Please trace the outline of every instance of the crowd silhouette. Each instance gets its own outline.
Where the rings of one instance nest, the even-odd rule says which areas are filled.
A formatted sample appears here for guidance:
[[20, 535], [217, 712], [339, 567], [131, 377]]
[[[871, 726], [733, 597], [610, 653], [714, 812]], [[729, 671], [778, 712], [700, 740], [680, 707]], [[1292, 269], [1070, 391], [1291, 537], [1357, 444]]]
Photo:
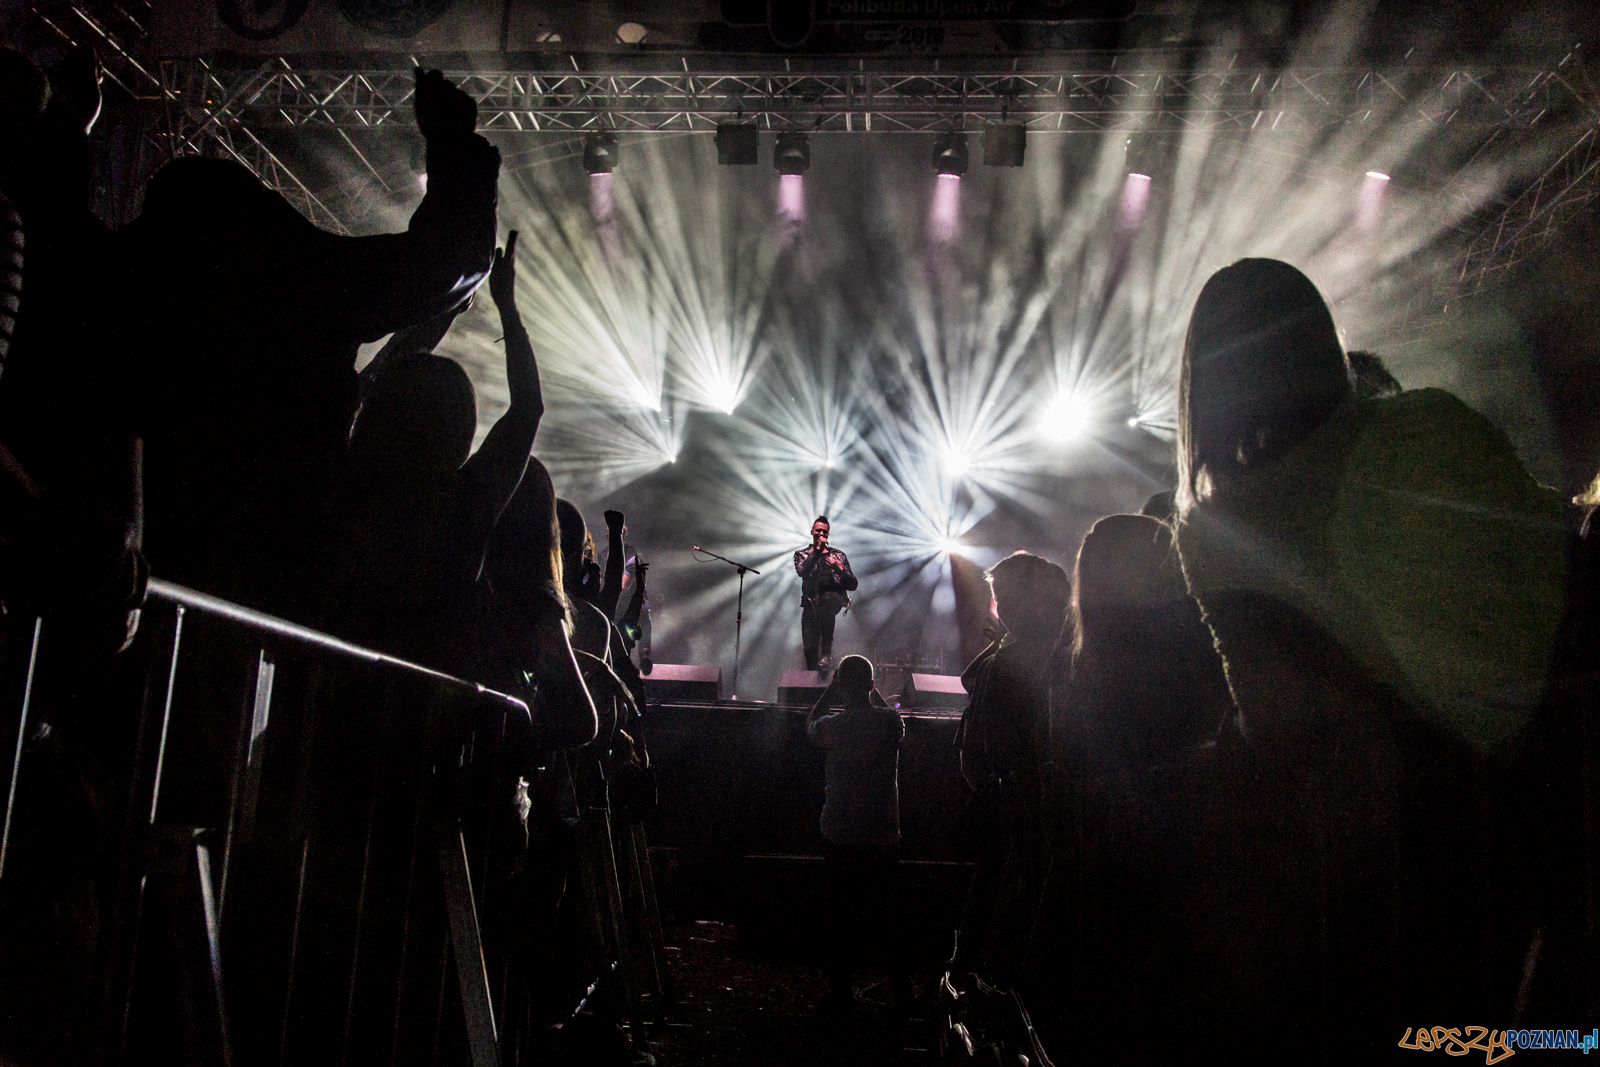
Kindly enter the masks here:
[[[1386, 1062], [1408, 1026], [1585, 1026], [1596, 1017], [1592, 932], [1599, 911], [1592, 742], [1600, 632], [1600, 481], [1572, 507], [1532, 479], [1499, 429], [1443, 390], [1403, 390], [1375, 354], [1345, 351], [1325, 300], [1305, 274], [1277, 260], [1246, 259], [1215, 272], [1195, 301], [1182, 358], [1175, 485], [1135, 514], [1102, 517], [1067, 566], [1021, 551], [991, 568], [992, 641], [962, 675], [970, 696], [954, 752], [971, 797], [947, 831], [970, 841], [975, 873], [937, 989], [942, 1048], [993, 1046], [998, 1054], [1129, 1062], [1282, 1061], [1313, 1041], [1357, 1062]], [[503, 740], [524, 812], [503, 871], [493, 966], [515, 975], [513, 1045], [567, 1018], [592, 990], [593, 952], [571, 900], [599, 877], [578, 860], [597, 820], [639, 826], [656, 800], [640, 724], [649, 662], [648, 566], [625, 540], [625, 515], [608, 510], [603, 566], [587, 523], [532, 454], [545, 404], [516, 294], [516, 230], [497, 248], [498, 152], [475, 131], [476, 104], [435, 70], [416, 73], [416, 123], [427, 144], [427, 192], [404, 233], [352, 238], [320, 231], [236, 162], [178, 157], [150, 180], [139, 219], [113, 232], [87, 210], [88, 140], [100, 103], [93, 55], [75, 51], [47, 75], [18, 52], [0, 51], [0, 593], [13, 652], [22, 622], [40, 616], [73, 635], [70, 661], [56, 666], [45, 712], [67, 746], [54, 830], [66, 843], [0, 892], [0, 994], [6, 1062], [68, 1062], [82, 1050], [50, 1037], [83, 989], [96, 934], [95, 860], [70, 840], [104, 843], [116, 754], [86, 736], [104, 714], [74, 696], [134, 639], [150, 574], [526, 700], [532, 732]], [[897, 727], [863, 659], [849, 656], [807, 724], [826, 756], [834, 1008], [847, 1012], [859, 908], [889, 927], [898, 905]], [[501, 321], [511, 404], [475, 450], [476, 401], [464, 370], [433, 350], [482, 288]], [[389, 336], [359, 375], [357, 347]], [[339, 743], [355, 747], [370, 724], [350, 723]], [[896, 1000], [914, 997], [897, 957]]]

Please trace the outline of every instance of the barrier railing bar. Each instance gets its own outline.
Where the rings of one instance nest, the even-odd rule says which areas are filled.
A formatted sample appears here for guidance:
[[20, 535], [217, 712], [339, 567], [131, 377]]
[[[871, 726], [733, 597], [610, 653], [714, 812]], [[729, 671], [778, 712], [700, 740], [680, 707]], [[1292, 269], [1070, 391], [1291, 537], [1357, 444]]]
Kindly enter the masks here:
[[464, 680], [440, 671], [354, 644], [299, 624], [254, 610], [162, 579], [151, 578], [148, 587], [150, 596], [227, 618], [245, 626], [301, 641], [332, 651], [378, 664], [425, 676], [450, 686], [459, 687], [515, 705], [532, 720], [526, 702], [477, 683]]
[[3, 829], [0, 829], [0, 877], [3, 877], [4, 867], [13, 817], [19, 771], [25, 742], [34, 676], [38, 661], [38, 655], [42, 629], [42, 618], [35, 618], [23, 695], [17, 721], [17, 733], [8, 786]]

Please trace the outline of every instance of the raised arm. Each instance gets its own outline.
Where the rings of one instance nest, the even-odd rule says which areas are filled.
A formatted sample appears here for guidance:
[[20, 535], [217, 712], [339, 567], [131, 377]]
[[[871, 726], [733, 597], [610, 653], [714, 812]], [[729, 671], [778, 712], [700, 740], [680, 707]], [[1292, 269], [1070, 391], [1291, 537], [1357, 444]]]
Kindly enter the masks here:
[[506, 348], [506, 373], [511, 403], [486, 436], [481, 448], [468, 460], [465, 468], [493, 505], [491, 515], [497, 517], [520, 483], [544, 409], [536, 359], [516, 306], [514, 261], [517, 231], [512, 230], [503, 253], [497, 250], [489, 288], [501, 316]]
[[646, 594], [645, 590], [647, 569], [649, 565], [642, 560], [636, 560], [635, 567], [635, 579], [633, 595], [624, 614], [624, 623], [636, 629], [640, 619]]
[[341, 333], [357, 341], [373, 341], [396, 329], [429, 319], [461, 304], [478, 286], [492, 267], [496, 232], [496, 199], [500, 152], [474, 132], [477, 108], [472, 98], [445, 80], [440, 72], [418, 70], [414, 98], [418, 128], [427, 142], [426, 193], [404, 233], [354, 237], [327, 235], [323, 253], [302, 266], [317, 279], [316, 288], [335, 300], [334, 318]]
[[827, 741], [824, 718], [828, 716], [835, 698], [838, 681], [837, 673], [831, 678], [828, 686], [821, 695], [808, 714], [805, 723], [805, 732], [812, 741], [821, 745], [826, 745]]
[[597, 601], [598, 606], [605, 612], [608, 620], [614, 619], [621, 595], [625, 561], [623, 557], [624, 549], [622, 532], [624, 524], [624, 515], [620, 511], [608, 510], [603, 514], [608, 528], [608, 554], [603, 583]]

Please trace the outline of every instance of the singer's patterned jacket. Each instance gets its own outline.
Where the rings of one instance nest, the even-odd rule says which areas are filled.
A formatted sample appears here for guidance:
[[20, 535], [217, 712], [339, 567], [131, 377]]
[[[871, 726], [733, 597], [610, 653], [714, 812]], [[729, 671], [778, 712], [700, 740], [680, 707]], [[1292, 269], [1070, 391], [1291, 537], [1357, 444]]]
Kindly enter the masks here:
[[794, 559], [795, 569], [802, 579], [802, 605], [827, 593], [838, 593], [848, 602], [848, 592], [858, 589], [858, 581], [851, 569], [845, 553], [831, 547], [824, 549], [821, 558], [813, 546], [808, 546], [795, 552]]

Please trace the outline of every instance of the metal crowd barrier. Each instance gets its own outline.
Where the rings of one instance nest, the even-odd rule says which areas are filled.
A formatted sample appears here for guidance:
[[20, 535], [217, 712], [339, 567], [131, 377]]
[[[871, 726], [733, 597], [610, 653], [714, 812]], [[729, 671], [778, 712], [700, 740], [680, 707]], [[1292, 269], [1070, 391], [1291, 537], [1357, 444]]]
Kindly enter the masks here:
[[[132, 743], [117, 782], [122, 824], [114, 884], [104, 893], [96, 949], [96, 1061], [272, 1064], [469, 1062], [475, 1067], [496, 1067], [501, 1061], [489, 967], [499, 949], [481, 928], [495, 849], [514, 850], [519, 739], [531, 735], [530, 709], [517, 699], [168, 582], [152, 580], [139, 635], [104, 691], [126, 694]], [[74, 670], [68, 650], [52, 664], [52, 623], [35, 619], [8, 643], [0, 765], [5, 824], [0, 829], [0, 883], [29, 876], [6, 863], [19, 826], [42, 815], [18, 801], [30, 769], [24, 753], [50, 698], [51, 673]]]

